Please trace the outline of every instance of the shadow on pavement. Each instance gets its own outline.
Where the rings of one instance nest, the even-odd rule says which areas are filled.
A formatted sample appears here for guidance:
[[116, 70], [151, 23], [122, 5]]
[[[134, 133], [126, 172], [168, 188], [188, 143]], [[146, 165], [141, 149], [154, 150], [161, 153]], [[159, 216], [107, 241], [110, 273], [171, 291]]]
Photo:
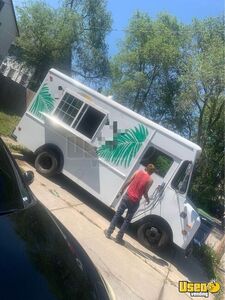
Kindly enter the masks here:
[[145, 259], [148, 260], [150, 260], [159, 265], [164, 267], [169, 266], [168, 262], [162, 259], [155, 256], [156, 255], [150, 255], [152, 254], [143, 251], [135, 247], [128, 242], [126, 240], [125, 245], [125, 247], [130, 251], [136, 255], [140, 256]]
[[[154, 262], [161, 266], [166, 267], [170, 266], [169, 265], [165, 260], [159, 258], [154, 255], [152, 255], [149, 253], [143, 251], [135, 247], [130, 243], [124, 239], [125, 244], [120, 246], [126, 248], [135, 255], [144, 258], [145, 260], [149, 260]], [[116, 237], [115, 239], [112, 235], [109, 239], [115, 242], [116, 242]]]
[[178, 247], [174, 245], [172, 245], [170, 249], [169, 249], [163, 253], [160, 254], [160, 256], [168, 261], [182, 274], [190, 281], [194, 281], [199, 282], [209, 281], [210, 278], [208, 278], [207, 274], [203, 267], [197, 259], [192, 255], [188, 256], [190, 257], [185, 258], [185, 254], [183, 250]]
[[[150, 260], [162, 266], [168, 266], [170, 262], [180, 273], [181, 273], [190, 281], [197, 281], [201, 282], [209, 280], [205, 272], [197, 259], [191, 255], [190, 257], [186, 258], [183, 250], [173, 245], [166, 251], [163, 251], [155, 253], [159, 258], [155, 256], [153, 252], [146, 248], [147, 253], [138, 249], [126, 241], [125, 246], [128, 250], [135, 254], [150, 261]], [[51, 179], [51, 181], [67, 191], [91, 208], [101, 215], [110, 222], [114, 214], [114, 212], [108, 207], [99, 201], [93, 196], [79, 186], [71, 180], [62, 174], [58, 174], [58, 175]], [[130, 226], [127, 234], [136, 240], [136, 230], [135, 226]], [[25, 159], [20, 157], [17, 158], [22, 161], [24, 160], [33, 166], [32, 158]], [[122, 224], [122, 218], [120, 223], [119, 221], [119, 226]]]
[[[209, 279], [206, 274], [199, 262], [196, 258], [192, 256], [185, 258], [185, 254], [183, 250], [173, 245], [167, 250], [162, 251], [155, 253], [158, 256], [155, 256], [153, 252], [146, 248], [146, 252], [140, 250], [136, 248], [127, 241], [125, 236], [125, 247], [134, 254], [146, 259], [154, 262], [161, 266], [168, 266], [170, 262], [180, 273], [181, 273], [190, 281], [208, 281]], [[101, 215], [110, 222], [114, 214], [112, 210], [87, 192], [65, 176], [61, 174], [56, 176], [52, 181], [66, 190], [73, 195], [78, 198], [84, 203]], [[130, 226], [127, 234], [133, 238], [137, 240], [136, 234], [136, 230], [135, 226]], [[121, 220], [118, 225], [120, 226], [123, 220]]]

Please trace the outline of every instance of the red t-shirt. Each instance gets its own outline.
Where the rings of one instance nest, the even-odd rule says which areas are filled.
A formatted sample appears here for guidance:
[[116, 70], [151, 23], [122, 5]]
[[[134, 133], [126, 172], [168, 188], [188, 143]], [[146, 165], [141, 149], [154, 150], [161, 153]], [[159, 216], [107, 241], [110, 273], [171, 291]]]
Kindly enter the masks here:
[[146, 188], [150, 180], [150, 175], [146, 172], [147, 171], [141, 170], [137, 172], [134, 178], [130, 184], [127, 191], [128, 197], [129, 197], [131, 201], [138, 202], [140, 201], [142, 197], [146, 190]]

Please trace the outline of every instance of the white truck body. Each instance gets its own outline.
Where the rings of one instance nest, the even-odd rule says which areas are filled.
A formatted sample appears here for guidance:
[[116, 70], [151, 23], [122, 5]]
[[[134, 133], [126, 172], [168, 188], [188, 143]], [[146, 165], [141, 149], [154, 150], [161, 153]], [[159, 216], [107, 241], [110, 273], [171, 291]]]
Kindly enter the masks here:
[[71, 179], [108, 206], [116, 209], [121, 199], [117, 195], [126, 181], [136, 170], [144, 168], [147, 163], [153, 163], [157, 167], [157, 172], [153, 174], [153, 184], [149, 190], [150, 202], [147, 206], [144, 199], [141, 200], [139, 208], [131, 222], [135, 222], [153, 215], [165, 220], [172, 232], [173, 242], [185, 250], [200, 225], [200, 219], [197, 212], [187, 198], [187, 192], [190, 181], [194, 163], [201, 153], [201, 148], [197, 145], [134, 112], [127, 108], [52, 68], [44, 80], [38, 91], [15, 130], [14, 135], [20, 143], [35, 153], [46, 145], [53, 145], [60, 149], [63, 159], [61, 172]]

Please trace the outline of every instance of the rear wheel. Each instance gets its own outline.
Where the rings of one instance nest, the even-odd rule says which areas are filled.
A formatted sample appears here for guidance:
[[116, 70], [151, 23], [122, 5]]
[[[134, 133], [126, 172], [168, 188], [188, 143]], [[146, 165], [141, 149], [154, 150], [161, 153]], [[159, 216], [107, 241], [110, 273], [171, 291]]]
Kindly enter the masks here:
[[35, 162], [35, 167], [38, 173], [39, 173], [47, 177], [49, 177], [54, 176], [57, 172], [59, 167], [59, 163], [57, 155], [52, 151], [50, 150], [43, 150], [43, 151], [39, 153], [36, 157]]
[[153, 250], [158, 250], [166, 248], [171, 240], [171, 235], [168, 226], [159, 220], [155, 219], [151, 220], [148, 220], [138, 228], [137, 234], [139, 242], [146, 247]]

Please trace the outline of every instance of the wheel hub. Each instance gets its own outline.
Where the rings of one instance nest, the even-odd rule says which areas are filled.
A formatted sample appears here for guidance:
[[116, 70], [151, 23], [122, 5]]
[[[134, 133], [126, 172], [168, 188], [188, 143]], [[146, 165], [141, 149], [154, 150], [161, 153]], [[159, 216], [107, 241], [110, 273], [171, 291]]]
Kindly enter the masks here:
[[40, 164], [43, 169], [50, 169], [52, 165], [52, 161], [50, 157], [46, 155], [47, 156], [43, 156], [40, 160]]
[[145, 234], [146, 237], [150, 244], [154, 244], [158, 243], [161, 237], [161, 234], [159, 230], [155, 227], [150, 227], [146, 229]]

